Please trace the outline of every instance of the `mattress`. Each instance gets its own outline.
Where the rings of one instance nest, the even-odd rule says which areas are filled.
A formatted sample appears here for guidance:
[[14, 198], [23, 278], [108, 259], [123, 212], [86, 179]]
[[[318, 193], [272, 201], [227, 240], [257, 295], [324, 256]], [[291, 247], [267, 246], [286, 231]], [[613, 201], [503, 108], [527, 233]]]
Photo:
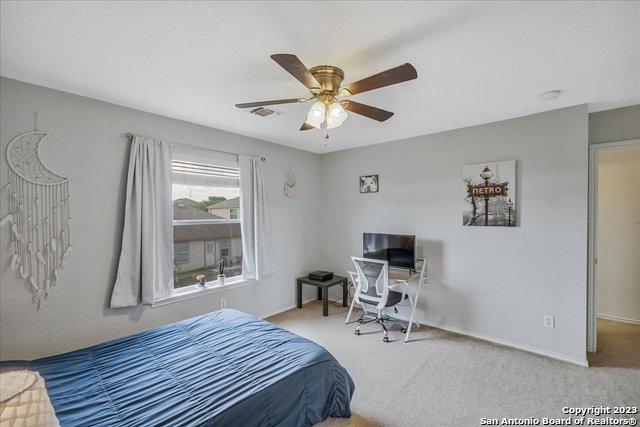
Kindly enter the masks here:
[[76, 351], [32, 361], [6, 362], [39, 372], [45, 380], [47, 390], [61, 426], [205, 426], [308, 426], [330, 417], [350, 417], [350, 400], [355, 388], [351, 377], [329, 352], [319, 345], [267, 322], [236, 310], [222, 310]]

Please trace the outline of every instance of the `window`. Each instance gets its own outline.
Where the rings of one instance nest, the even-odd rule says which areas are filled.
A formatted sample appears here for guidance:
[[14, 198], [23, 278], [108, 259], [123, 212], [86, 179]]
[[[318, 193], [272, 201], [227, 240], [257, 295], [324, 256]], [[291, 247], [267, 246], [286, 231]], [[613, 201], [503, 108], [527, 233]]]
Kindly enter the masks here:
[[196, 153], [187, 150], [174, 150], [172, 166], [172, 184], [174, 247], [175, 258], [174, 269], [174, 287], [179, 288], [197, 284], [196, 276], [203, 275], [208, 283], [217, 280], [219, 264], [224, 258], [225, 262], [224, 274], [226, 278], [242, 275], [242, 243], [239, 213], [239, 170], [236, 156], [207, 151], [204, 157], [201, 149]]
[[178, 264], [184, 264], [189, 262], [189, 243], [181, 242], [183, 243], [174, 243], [174, 262]]
[[231, 249], [230, 245], [230, 241], [229, 239], [219, 240], [220, 259], [221, 258], [228, 258], [230, 255], [230, 249]]

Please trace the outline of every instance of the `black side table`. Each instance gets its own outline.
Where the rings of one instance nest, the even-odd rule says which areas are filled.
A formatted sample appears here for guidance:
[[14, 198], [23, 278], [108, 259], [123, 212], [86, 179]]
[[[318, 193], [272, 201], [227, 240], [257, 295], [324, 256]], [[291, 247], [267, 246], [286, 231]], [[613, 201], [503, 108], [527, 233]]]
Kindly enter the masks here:
[[302, 284], [314, 286], [318, 287], [318, 294], [317, 299], [323, 301], [323, 316], [328, 316], [328, 291], [331, 286], [342, 284], [343, 290], [343, 307], [347, 307], [348, 291], [348, 278], [340, 276], [335, 276], [331, 279], [324, 281], [322, 281], [311, 279], [307, 276], [296, 279], [296, 287], [297, 307], [302, 308]]

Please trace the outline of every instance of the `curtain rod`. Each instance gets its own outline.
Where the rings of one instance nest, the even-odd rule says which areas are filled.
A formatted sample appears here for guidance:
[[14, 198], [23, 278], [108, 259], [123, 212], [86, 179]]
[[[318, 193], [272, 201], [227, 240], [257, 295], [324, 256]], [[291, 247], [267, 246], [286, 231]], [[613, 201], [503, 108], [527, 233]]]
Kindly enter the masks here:
[[[236, 153], [219, 150], [214, 149], [210, 148], [196, 146], [192, 146], [184, 144], [168, 141], [171, 145], [175, 145], [188, 148], [203, 149], [201, 150], [213, 151], [226, 154], [238, 155], [242, 153]], [[130, 132], [129, 132], [124, 135], [124, 136], [130, 140], [130, 142], [133, 140], [134, 134]], [[249, 156], [260, 158], [263, 162], [266, 161], [266, 158], [262, 156], [252, 155]]]

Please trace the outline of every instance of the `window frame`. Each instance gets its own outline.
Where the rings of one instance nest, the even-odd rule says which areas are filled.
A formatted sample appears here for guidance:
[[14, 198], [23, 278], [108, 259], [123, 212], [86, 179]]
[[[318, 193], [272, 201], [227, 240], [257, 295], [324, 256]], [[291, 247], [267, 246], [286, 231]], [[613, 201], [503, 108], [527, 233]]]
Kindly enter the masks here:
[[[216, 278], [211, 281], [206, 282], [204, 288], [197, 283], [177, 288], [173, 288], [173, 295], [169, 297], [158, 300], [153, 303], [153, 307], [160, 306], [208, 294], [215, 293], [243, 286], [247, 286], [257, 283], [254, 279], [248, 279], [244, 277], [244, 273], [237, 276], [226, 277], [223, 284]], [[179, 162], [192, 161], [196, 163], [210, 165], [215, 168], [224, 169], [237, 169], [238, 177], [236, 178], [239, 191], [241, 178], [239, 174], [239, 169], [237, 161], [237, 156], [235, 156], [235, 164], [231, 164], [228, 158], [219, 162], [214, 156], [208, 158], [199, 154], [195, 157], [187, 151], [182, 152], [182, 150], [178, 153], [174, 153], [172, 161], [172, 169], [174, 160]], [[236, 223], [241, 224], [240, 207], [231, 209], [235, 209], [237, 218], [204, 219], [188, 220], [172, 220], [172, 226], [189, 225], [230, 224]], [[176, 184], [189, 185], [202, 185], [197, 183], [190, 184], [177, 181], [172, 175], [172, 185]], [[231, 239], [224, 239], [229, 241], [229, 255], [231, 255]], [[217, 258], [217, 242], [216, 240], [214, 252]], [[204, 251], [206, 252], [206, 242], [208, 241], [203, 239], [204, 243]], [[179, 242], [182, 243], [187, 243], [187, 248], [189, 242]], [[242, 239], [242, 232], [239, 237]], [[231, 188], [235, 188], [234, 184]], [[202, 255], [206, 258], [206, 254]]]
[[219, 284], [218, 281], [207, 282], [204, 288], [196, 284], [175, 289], [172, 296], [160, 299], [153, 302], [152, 307], [158, 307], [198, 297], [221, 292], [241, 287], [254, 285], [258, 282], [254, 279], [247, 279], [242, 276], [236, 276], [226, 280], [224, 284]]

